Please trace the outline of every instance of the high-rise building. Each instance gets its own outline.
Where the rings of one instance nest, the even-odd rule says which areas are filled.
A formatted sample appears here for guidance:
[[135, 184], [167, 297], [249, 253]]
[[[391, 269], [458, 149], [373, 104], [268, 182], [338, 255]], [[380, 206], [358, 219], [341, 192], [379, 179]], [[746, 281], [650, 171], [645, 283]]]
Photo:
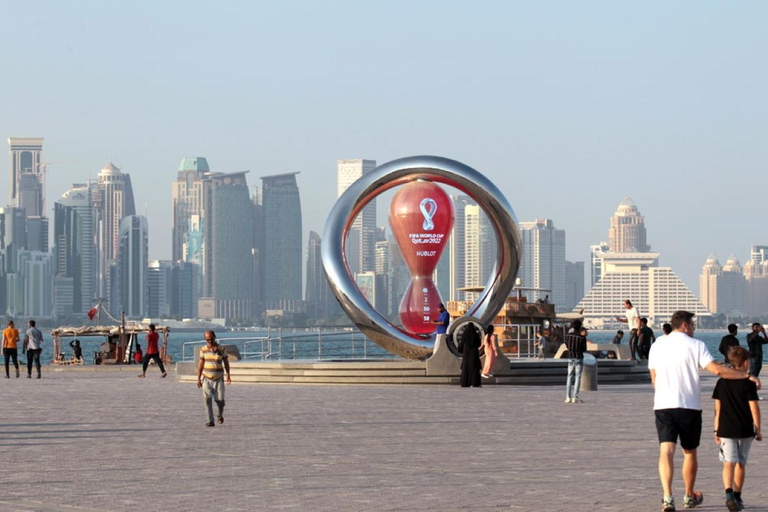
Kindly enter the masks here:
[[382, 304], [379, 311], [385, 316], [389, 316], [393, 313], [391, 292], [393, 288], [393, 283], [394, 273], [392, 267], [392, 259], [390, 242], [386, 239], [379, 241], [375, 244], [375, 274], [383, 277], [381, 282], [383, 290], [381, 290]]
[[[358, 272], [368, 272], [374, 270], [375, 262], [375, 253], [374, 246], [377, 241], [376, 224], [376, 201], [374, 197], [363, 209], [354, 221], [349, 232], [347, 244], [348, 249], [347, 254], [349, 268], [353, 275]], [[343, 159], [337, 161], [337, 197], [341, 196], [346, 189], [359, 178], [373, 170], [376, 166], [376, 160], [354, 159]]]
[[98, 270], [97, 277], [99, 297], [106, 297], [115, 296], [109, 289], [111, 280], [109, 276], [110, 263], [114, 262], [118, 256], [120, 227], [123, 218], [136, 214], [133, 192], [129, 175], [123, 172], [110, 162], [99, 173], [97, 183], [91, 184], [91, 200], [94, 211], [94, 225], [98, 254]]
[[177, 179], [173, 184], [173, 213], [172, 236], [172, 255], [173, 261], [188, 261], [188, 255], [184, 248], [190, 234], [190, 222], [193, 215], [198, 217], [197, 224], [203, 217], [203, 192], [205, 175], [211, 171], [205, 157], [184, 157], [180, 163], [177, 175]]
[[453, 202], [454, 212], [454, 223], [446, 252], [443, 256], [448, 258], [449, 262], [450, 282], [447, 296], [442, 297], [445, 300], [464, 300], [465, 296], [464, 292], [457, 291], [458, 289], [465, 286], [465, 207], [468, 205], [476, 206], [476, 203], [468, 196], [461, 195], [457, 196], [453, 195], [451, 198]]
[[590, 246], [590, 288], [596, 284], [600, 279], [602, 275], [602, 255], [609, 252], [609, 246], [607, 242], [602, 241], [598, 244]]
[[34, 217], [27, 217], [26, 223], [27, 231], [27, 245], [29, 250], [43, 252], [49, 252], [49, 218], [36, 216]]
[[174, 263], [171, 270], [170, 316], [179, 319], [188, 319], [197, 317], [197, 303], [198, 275], [200, 271], [199, 266], [189, 262], [180, 261]]
[[611, 220], [609, 232], [609, 248], [610, 252], [619, 253], [626, 252], [630, 253], [639, 252], [650, 252], [650, 247], [646, 242], [646, 231], [643, 217], [634, 203], [629, 197], [625, 197], [619, 205]]
[[306, 275], [306, 291], [305, 298], [306, 310], [309, 317], [317, 319], [326, 319], [333, 316], [337, 316], [341, 313], [336, 301], [333, 296], [324, 271], [322, 263], [321, 250], [321, 237], [315, 232], [310, 230], [307, 252]]
[[93, 212], [91, 206], [89, 188], [85, 185], [74, 185], [72, 189], [64, 193], [59, 201], [54, 204], [54, 237], [55, 279], [57, 283], [56, 308], [58, 315], [85, 313], [97, 302], [95, 280], [95, 248], [93, 234]]
[[566, 302], [566, 288], [565, 261], [566, 239], [565, 230], [556, 229], [552, 220], [548, 219], [538, 219], [530, 222], [520, 222], [522, 253], [518, 275], [524, 288], [533, 288], [523, 292], [529, 301], [546, 300], [554, 304], [558, 310], [568, 310]]
[[53, 312], [52, 302], [53, 294], [53, 265], [51, 253], [46, 253], [35, 251], [19, 250], [16, 254], [17, 259], [15, 272], [7, 275], [7, 315], [39, 318], [52, 316]]
[[762, 245], [751, 245], [751, 256], [750, 261], [756, 264], [760, 264], [768, 259], [768, 246]]
[[39, 216], [44, 212], [43, 207], [43, 183], [39, 180], [43, 177], [30, 172], [26, 172], [19, 175], [18, 190], [18, 206], [25, 210], [27, 216]]
[[262, 203], [262, 199], [259, 188], [254, 186], [255, 192], [251, 195], [253, 217], [252, 254], [253, 282], [252, 290], [253, 302], [253, 311], [254, 317], [261, 318], [264, 313], [266, 308], [264, 298], [264, 262], [263, 260], [265, 252], [265, 229], [264, 208]]
[[119, 278], [118, 287], [121, 307], [128, 318], [143, 318], [147, 312], [147, 274], [149, 265], [148, 254], [148, 228], [147, 219], [143, 216], [131, 215], [124, 218], [120, 224], [119, 237], [119, 250], [117, 263]]
[[[494, 229], [487, 216], [480, 206], [476, 205], [464, 204], [464, 223], [463, 227], [464, 233], [464, 287], [485, 287], [496, 263], [496, 256], [497, 244]], [[465, 294], [466, 299], [471, 297], [476, 298], [479, 293]]]
[[751, 259], [745, 263], [743, 271], [745, 282], [745, 293], [744, 302], [745, 314], [755, 316], [764, 314], [768, 307], [768, 246], [760, 245], [751, 245]]
[[149, 318], [169, 318], [171, 314], [172, 272], [173, 262], [169, 260], [150, 260], [147, 273], [147, 308], [146, 313]]
[[722, 273], [722, 267], [718, 259], [715, 254], [710, 254], [702, 268], [702, 272], [700, 276], [699, 285], [699, 297], [702, 303], [711, 313], [718, 313], [718, 279]]
[[713, 253], [706, 261], [702, 269], [702, 273], [700, 277], [700, 299], [710, 312], [717, 314], [722, 314], [734, 316], [743, 315], [745, 311], [745, 280], [742, 267], [735, 255], [731, 255], [725, 265], [721, 267], [716, 257]]
[[584, 311], [585, 324], [595, 327], [615, 326], [615, 317], [623, 315], [623, 302], [629, 298], [642, 316], [649, 318], [650, 323], [657, 326], [669, 321], [673, 313], [678, 310], [686, 310], [694, 313], [699, 317], [712, 315], [707, 309], [674, 272], [670, 267], [658, 267], [658, 253], [647, 252], [643, 253], [607, 253], [602, 255], [603, 260], [602, 264], [603, 274], [600, 280], [577, 305], [575, 309]]
[[573, 309], [584, 296], [584, 262], [572, 262], [565, 260], [565, 267], [566, 290], [565, 295], [565, 311], [569, 311]]
[[296, 179], [297, 172], [262, 177], [262, 193], [265, 233], [263, 261], [264, 265], [264, 293], [266, 309], [271, 310], [301, 311], [302, 305], [302, 227], [300, 195]]
[[45, 166], [43, 158], [43, 138], [8, 138], [9, 152], [9, 201], [11, 206], [25, 208], [27, 216], [44, 216]]
[[[205, 220], [203, 228], [204, 238], [203, 245], [204, 249], [203, 266], [204, 290], [199, 304], [214, 302], [215, 317], [245, 320], [253, 316], [253, 206], [248, 188], [245, 171], [226, 174], [220, 173], [212, 174], [205, 180], [204, 199]], [[299, 283], [302, 276], [299, 269]], [[297, 257], [301, 259], [300, 249]]]
[[18, 207], [6, 207], [0, 209], [0, 249], [5, 249], [13, 245], [18, 250], [27, 249], [27, 238], [26, 217], [23, 209]]

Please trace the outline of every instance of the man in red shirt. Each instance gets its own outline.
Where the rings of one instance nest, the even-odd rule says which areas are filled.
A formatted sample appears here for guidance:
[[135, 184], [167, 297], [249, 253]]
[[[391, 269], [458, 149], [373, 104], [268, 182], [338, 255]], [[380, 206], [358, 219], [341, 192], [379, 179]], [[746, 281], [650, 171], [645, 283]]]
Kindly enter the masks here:
[[151, 359], [158, 365], [164, 379], [167, 375], [160, 357], [160, 352], [158, 346], [159, 335], [155, 331], [155, 324], [149, 324], [149, 331], [146, 337], [147, 345], [147, 349], [143, 361], [143, 368], [142, 374], [138, 377], [143, 378], [145, 377], [147, 368]]

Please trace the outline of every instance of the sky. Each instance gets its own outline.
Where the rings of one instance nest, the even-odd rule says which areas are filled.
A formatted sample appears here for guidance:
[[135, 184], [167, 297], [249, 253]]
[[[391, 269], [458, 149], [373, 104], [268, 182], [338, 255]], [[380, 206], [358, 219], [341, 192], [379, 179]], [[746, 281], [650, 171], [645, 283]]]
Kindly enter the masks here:
[[[205, 156], [215, 172], [250, 170], [249, 184], [260, 185], [259, 176], [298, 171], [305, 242], [310, 229], [322, 234], [325, 219], [336, 198], [336, 160], [343, 158], [369, 158], [381, 163], [405, 156], [431, 154], [456, 159], [487, 175], [505, 194], [520, 221], [547, 218], [566, 231], [568, 260], [589, 261], [589, 246], [607, 238], [610, 217], [624, 196], [630, 196], [644, 215], [651, 247], [698, 295], [698, 274], [712, 251], [724, 262], [732, 252], [745, 264], [752, 244], [768, 244], [766, 188], [768, 156], [768, 2], [663, 1], [629, 2], [400, 1], [162, 2], [71, 1], [0, 2], [0, 133], [4, 137], [42, 136], [48, 168], [48, 207], [74, 183], [93, 178], [110, 161], [132, 176], [137, 209], [149, 217], [151, 259], [171, 258], [172, 183], [183, 156]], [[380, 200], [380, 224], [387, 222]], [[0, 199], [7, 201], [7, 178]]]

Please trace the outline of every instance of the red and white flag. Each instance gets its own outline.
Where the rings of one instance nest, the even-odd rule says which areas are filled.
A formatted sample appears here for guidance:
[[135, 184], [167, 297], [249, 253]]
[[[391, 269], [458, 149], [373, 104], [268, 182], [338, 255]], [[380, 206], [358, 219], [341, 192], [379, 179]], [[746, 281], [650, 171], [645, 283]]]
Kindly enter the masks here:
[[90, 309], [87, 313], [87, 315], [92, 322], [94, 318], [97, 314], [98, 312], [99, 306], [97, 303], [97, 305]]

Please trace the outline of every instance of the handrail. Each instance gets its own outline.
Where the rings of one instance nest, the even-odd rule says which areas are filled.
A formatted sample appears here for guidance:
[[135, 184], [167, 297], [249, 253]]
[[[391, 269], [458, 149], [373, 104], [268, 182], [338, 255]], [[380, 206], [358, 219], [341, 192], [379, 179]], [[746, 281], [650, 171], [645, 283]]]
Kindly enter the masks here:
[[[319, 329], [314, 332], [293, 332], [287, 333], [281, 329], [268, 331], [268, 336], [254, 336], [223, 338], [218, 338], [219, 343], [231, 343], [239, 346], [241, 359], [280, 360], [311, 359], [321, 360], [337, 358], [346, 359], [359, 357], [359, 331], [349, 330], [325, 332]], [[377, 346], [370, 351], [367, 337], [363, 336], [363, 359], [370, 359], [391, 358], [395, 357]], [[188, 347], [194, 352], [194, 347], [204, 344], [204, 340], [182, 343], [182, 361], [191, 361], [193, 356], [187, 352]]]

